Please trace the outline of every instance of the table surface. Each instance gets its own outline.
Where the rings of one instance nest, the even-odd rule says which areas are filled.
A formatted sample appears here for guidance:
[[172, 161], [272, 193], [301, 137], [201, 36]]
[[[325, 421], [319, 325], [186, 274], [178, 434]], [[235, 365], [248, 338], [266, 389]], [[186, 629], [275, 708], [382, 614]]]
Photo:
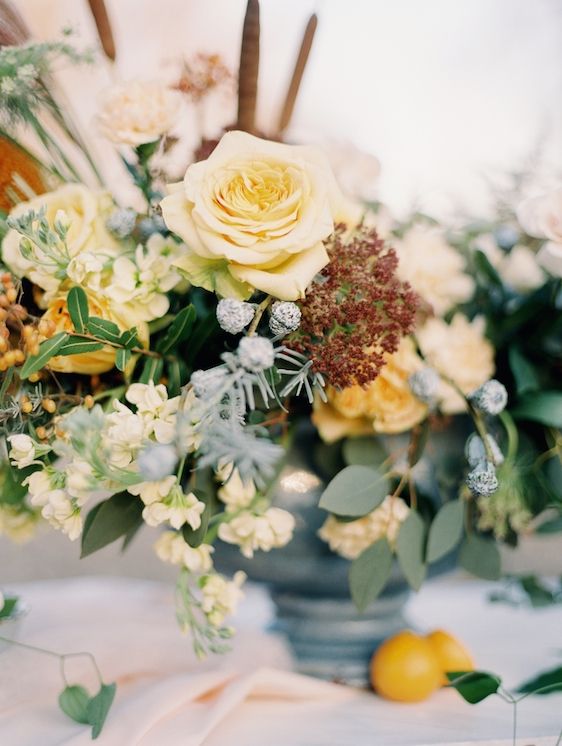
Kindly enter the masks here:
[[[425, 744], [511, 744], [512, 708], [494, 696], [477, 706], [467, 705], [453, 690], [440, 691], [423, 704], [405, 705], [386, 702], [367, 692], [313, 683], [306, 678], [283, 673], [291, 668], [290, 654], [282, 640], [264, 631], [272, 612], [264, 591], [250, 587], [236, 621], [238, 632], [232, 651], [223, 657], [196, 663], [188, 641], [177, 629], [173, 609], [173, 588], [167, 584], [141, 580], [89, 577], [20, 584], [10, 589], [21, 594], [31, 606], [18, 635], [21, 641], [64, 652], [88, 650], [94, 653], [106, 681], [118, 681], [117, 699], [100, 740], [100, 746], [223, 746], [373, 746], [421, 746]], [[508, 689], [560, 662], [562, 618], [560, 606], [533, 610], [488, 603], [490, 584], [450, 576], [429, 582], [409, 604], [408, 617], [412, 626], [424, 631], [441, 626], [459, 636], [473, 653], [478, 667], [501, 674]], [[89, 743], [88, 733], [57, 710], [56, 700], [61, 684], [57, 661], [13, 646], [0, 654], [0, 743], [6, 746], [48, 746]], [[556, 746], [562, 726], [562, 694], [528, 698], [518, 706], [518, 743], [522, 746]], [[76, 660], [68, 670], [69, 679], [94, 684], [86, 663]], [[221, 678], [235, 683], [215, 700], [211, 717], [209, 707]], [[148, 713], [145, 702], [152, 703], [153, 714]]]

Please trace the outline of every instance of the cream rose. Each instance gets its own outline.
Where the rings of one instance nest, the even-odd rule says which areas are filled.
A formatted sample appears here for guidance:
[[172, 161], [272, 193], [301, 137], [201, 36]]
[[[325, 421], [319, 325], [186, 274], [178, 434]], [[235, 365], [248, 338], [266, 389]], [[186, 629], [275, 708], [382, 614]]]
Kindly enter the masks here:
[[[108, 345], [95, 352], [64, 356], [60, 355], [50, 359], [48, 365], [50, 369], [60, 372], [95, 375], [106, 372], [113, 368], [115, 363], [115, 348]], [[137, 329], [139, 338], [142, 345], [147, 345], [149, 336], [147, 323], [132, 323], [132, 318], [123, 311], [112, 305], [104, 298], [87, 291], [86, 290], [90, 315], [108, 320], [116, 323], [119, 328], [124, 331], [134, 325]], [[72, 332], [74, 327], [69, 315], [66, 301], [67, 293], [62, 293], [51, 300], [43, 316], [44, 319], [52, 320], [55, 324], [55, 334], [62, 331]]]
[[[471, 321], [464, 315], [457, 312], [449, 325], [442, 319], [430, 318], [416, 334], [420, 348], [427, 362], [441, 374], [452, 382], [465, 394], [469, 394], [493, 376], [495, 368], [494, 363], [494, 349], [485, 336], [485, 318], [478, 317]], [[452, 414], [464, 411], [466, 407], [465, 401], [452, 384], [442, 381], [438, 394], [440, 408], [444, 413]]]
[[562, 244], [562, 187], [548, 193], [525, 200], [518, 206], [517, 217], [522, 227], [528, 234], [540, 238], [545, 238], [556, 243]]
[[98, 119], [99, 128], [106, 138], [119, 145], [137, 146], [154, 141], [169, 131], [176, 121], [180, 104], [179, 95], [157, 81], [131, 81], [126, 83], [112, 87], [102, 94]]
[[[32, 210], [36, 212], [43, 209], [48, 223], [53, 226], [55, 219], [63, 219], [69, 224], [66, 243], [71, 258], [85, 251], [93, 251], [103, 246], [105, 253], [118, 252], [118, 243], [106, 228], [106, 220], [113, 206], [111, 198], [106, 192], [92, 190], [80, 184], [68, 184], [56, 190], [44, 194], [25, 202], [20, 202], [9, 214], [18, 217]], [[45, 266], [23, 257], [20, 251], [21, 234], [11, 228], [2, 241], [2, 259], [14, 274], [20, 277], [25, 277], [49, 293], [55, 292], [61, 281], [54, 276], [53, 266]]]
[[333, 442], [343, 437], [361, 435], [375, 432], [389, 434], [400, 433], [410, 429], [424, 419], [427, 414], [427, 406], [413, 395], [408, 382], [409, 377], [424, 365], [415, 350], [414, 345], [410, 338], [404, 338], [396, 354], [387, 355], [387, 362], [376, 379], [364, 389], [357, 385], [338, 391], [331, 387], [327, 388], [328, 401], [324, 403], [319, 397], [315, 400], [312, 418], [323, 440]]
[[167, 227], [184, 240], [189, 248], [175, 263], [191, 283], [225, 296], [246, 299], [257, 289], [284, 300], [295, 300], [302, 297], [313, 278], [329, 261], [323, 242], [332, 232], [336, 221], [350, 218], [341, 211], [348, 206], [342, 198], [325, 156], [316, 149], [270, 142], [242, 132], [235, 131], [225, 134], [209, 159], [188, 167], [183, 184], [160, 202]]
[[414, 225], [406, 232], [401, 240], [394, 240], [393, 245], [399, 258], [398, 275], [402, 280], [409, 282], [424, 300], [430, 304], [437, 315], [443, 315], [457, 304], [466, 302], [472, 297], [475, 287], [474, 280], [465, 271], [465, 261], [461, 254], [448, 243], [442, 230], [434, 226], [419, 223]]

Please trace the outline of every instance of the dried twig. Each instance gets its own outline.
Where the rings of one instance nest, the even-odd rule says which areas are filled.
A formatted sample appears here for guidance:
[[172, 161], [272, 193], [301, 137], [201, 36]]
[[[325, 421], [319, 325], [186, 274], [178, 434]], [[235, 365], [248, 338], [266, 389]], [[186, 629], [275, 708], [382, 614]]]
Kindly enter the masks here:
[[260, 21], [260, 13], [259, 0], [248, 0], [244, 21], [240, 59], [238, 86], [238, 111], [237, 128], [252, 133], [255, 129], [255, 118], [257, 98], [259, 63]]
[[291, 119], [298, 94], [311, 49], [318, 22], [317, 14], [313, 14], [308, 21], [299, 52], [293, 73], [281, 113], [278, 126], [278, 134], [282, 134], [289, 124]]

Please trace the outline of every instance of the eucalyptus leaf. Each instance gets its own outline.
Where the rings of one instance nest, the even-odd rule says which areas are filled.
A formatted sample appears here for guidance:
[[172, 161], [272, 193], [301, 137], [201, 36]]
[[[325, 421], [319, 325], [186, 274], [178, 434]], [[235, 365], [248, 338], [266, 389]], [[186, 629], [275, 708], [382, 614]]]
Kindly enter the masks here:
[[396, 544], [396, 552], [400, 566], [410, 586], [416, 591], [420, 588], [426, 575], [427, 568], [424, 561], [425, 524], [419, 513], [415, 510], [411, 509], [400, 527]]
[[95, 506], [87, 516], [83, 527], [81, 557], [86, 557], [125, 535], [142, 520], [142, 513], [143, 505], [141, 500], [127, 492], [123, 492], [115, 495]]
[[477, 704], [498, 691], [501, 684], [501, 679], [494, 674], [482, 671], [476, 671], [464, 672], [446, 672], [446, 675], [450, 682], [449, 686], [456, 689], [459, 694], [470, 704]]
[[157, 384], [162, 375], [164, 364], [162, 358], [152, 357], [148, 357], [144, 365], [139, 381], [140, 383], [147, 384], [151, 381]]
[[67, 300], [67, 308], [76, 333], [83, 333], [86, 331], [89, 317], [88, 300], [86, 293], [81, 287], [75, 286], [68, 291]]
[[83, 687], [78, 685], [66, 686], [61, 693], [58, 700], [60, 708], [66, 715], [76, 722], [83, 724], [89, 724], [88, 709], [88, 704], [90, 700], [89, 692]]
[[111, 685], [102, 684], [100, 690], [97, 695], [90, 699], [87, 707], [88, 721], [92, 726], [92, 740], [97, 739], [101, 732], [114, 699], [116, 690], [116, 683], [109, 684]]
[[519, 419], [535, 421], [551, 427], [562, 428], [562, 391], [540, 391], [527, 394], [517, 405], [514, 409], [510, 410], [512, 415], [515, 419]]
[[499, 551], [495, 542], [491, 539], [487, 539], [474, 534], [469, 534], [465, 539], [461, 547], [459, 555], [459, 564], [469, 572], [481, 578], [488, 580], [498, 580], [501, 574], [501, 561]]
[[455, 500], [444, 504], [437, 514], [430, 527], [429, 531], [426, 554], [427, 562], [432, 563], [437, 561], [447, 554], [461, 541], [463, 530], [464, 504], [459, 500]]
[[65, 332], [61, 332], [41, 342], [37, 355], [29, 356], [19, 371], [19, 375], [21, 379], [25, 379], [34, 373], [40, 370], [47, 365], [48, 361], [57, 354], [59, 350], [68, 339], [69, 335]]
[[393, 560], [392, 550], [387, 540], [384, 536], [361, 553], [351, 564], [349, 575], [350, 592], [353, 600], [359, 611], [363, 612], [378, 596], [386, 584], [391, 572]]
[[[547, 694], [562, 691], [562, 666], [558, 666], [543, 672], [522, 684], [518, 687], [517, 691], [521, 693], [528, 694], [536, 693], [537, 694]], [[545, 689], [542, 693], [536, 690]]]
[[514, 345], [509, 348], [509, 363], [515, 382], [517, 394], [521, 395], [531, 391], [535, 391], [540, 388], [540, 383], [534, 367], [526, 358], [518, 347]]
[[359, 465], [353, 465], [345, 468], [333, 478], [322, 494], [319, 505], [324, 509], [338, 515], [354, 517], [362, 517], [380, 505], [389, 492], [389, 482], [387, 477], [381, 472], [374, 469]]
[[365, 437], [347, 438], [343, 443], [342, 451], [345, 462], [349, 465], [360, 465], [372, 467], [376, 467], [384, 461], [388, 455], [385, 449], [376, 437], [366, 436]]

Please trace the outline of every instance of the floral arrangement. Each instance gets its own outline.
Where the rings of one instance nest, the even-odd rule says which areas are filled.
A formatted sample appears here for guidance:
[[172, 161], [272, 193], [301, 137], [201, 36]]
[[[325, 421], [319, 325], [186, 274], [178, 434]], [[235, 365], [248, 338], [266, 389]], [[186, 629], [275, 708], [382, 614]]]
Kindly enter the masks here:
[[[558, 194], [522, 206], [519, 219], [451, 232], [421, 215], [401, 224], [389, 221], [383, 208], [343, 194], [322, 150], [258, 137], [252, 124], [253, 47], [256, 2], [249, 2], [240, 71], [238, 129], [228, 128], [217, 141], [204, 140], [180, 183], [166, 173], [165, 156], [176, 144], [175, 126], [180, 106], [195, 105], [230, 76], [216, 56], [198, 58], [174, 85], [135, 80], [112, 88], [101, 102], [97, 126], [115, 144], [141, 200], [138, 206], [121, 205], [98, 180], [97, 164], [59, 101], [49, 74], [54, 55], [84, 61], [69, 45], [25, 42], [0, 49], [3, 173], [0, 317], [0, 426], [5, 437], [0, 493], [0, 531], [23, 541], [44, 521], [81, 543], [83, 557], [119, 539], [127, 546], [141, 526], [154, 526], [156, 555], [178, 567], [178, 620], [192, 634], [197, 654], [221, 651], [232, 630], [226, 621], [241, 595], [244, 573], [227, 578], [212, 567], [216, 541], [237, 545], [245, 557], [287, 545], [293, 533], [294, 517], [270, 503], [294, 423], [310, 418], [329, 451], [329, 481], [320, 504], [329, 514], [320, 534], [333, 550], [351, 560], [350, 590], [359, 608], [365, 608], [385, 586], [395, 557], [412, 588], [419, 588], [430, 565], [460, 546], [459, 562], [482, 577], [500, 577], [499, 540], [511, 543], [538, 524], [544, 531], [560, 527], [560, 438], [562, 393], [558, 379], [562, 202]], [[462, 446], [445, 457], [431, 445], [435, 433], [463, 431]]]

